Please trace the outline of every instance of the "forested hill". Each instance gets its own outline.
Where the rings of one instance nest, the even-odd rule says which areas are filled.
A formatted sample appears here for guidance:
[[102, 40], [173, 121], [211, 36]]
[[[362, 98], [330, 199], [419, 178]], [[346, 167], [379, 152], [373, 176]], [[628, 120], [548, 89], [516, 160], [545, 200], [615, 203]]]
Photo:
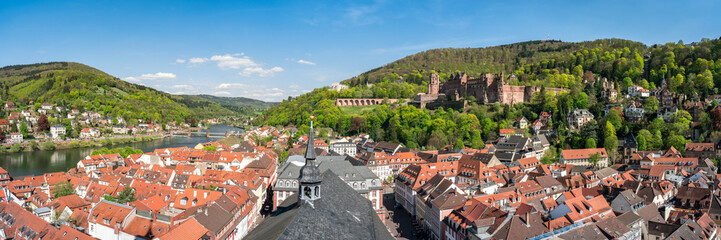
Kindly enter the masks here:
[[121, 116], [127, 119], [144, 119], [150, 121], [185, 121], [188, 117], [201, 118], [224, 116], [238, 116], [242, 114], [252, 114], [255, 110], [247, 108], [228, 109], [215, 102], [204, 98], [190, 99], [186, 96], [176, 96], [144, 86], [130, 83], [83, 64], [70, 62], [53, 62], [24, 65], [17, 65], [0, 68], [0, 81], [2, 100], [14, 101], [22, 105], [32, 102], [37, 103], [47, 102], [67, 107], [73, 107], [88, 111], [96, 111], [104, 115]]
[[[587, 69], [599, 74], [604, 66], [594, 66], [589, 60], [593, 61], [604, 56], [604, 52], [610, 51], [612, 55], [614, 50], [627, 48], [630, 53], [638, 52], [641, 57], [649, 51], [648, 47], [642, 43], [620, 39], [600, 39], [595, 41], [577, 42], [563, 42], [555, 40], [543, 41], [532, 41], [482, 48], [451, 48], [433, 49], [411, 55], [344, 81], [346, 84], [355, 85], [361, 83], [376, 83], [402, 76], [404, 81], [419, 84], [427, 80], [428, 72], [435, 71], [439, 73], [442, 81], [447, 79], [450, 74], [457, 72], [464, 72], [472, 76], [476, 76], [482, 73], [515, 73], [522, 80], [532, 80], [543, 69], [553, 68], [555, 66], [565, 66], [571, 69], [577, 65], [589, 65]], [[586, 57], [595, 59], [579, 59], [575, 56], [583, 50], [587, 51]], [[587, 55], [592, 52], [593, 56]]]
[[179, 96], [188, 99], [197, 99], [195, 100], [204, 99], [216, 103], [228, 109], [238, 112], [243, 113], [248, 115], [261, 113], [264, 110], [277, 104], [277, 102], [266, 102], [259, 100], [242, 97], [221, 97], [209, 95], [202, 94], [200, 95], [181, 95]]
[[[705, 39], [691, 44], [675, 43], [658, 44], [647, 46], [640, 42], [618, 39], [602, 39], [592, 41], [573, 43], [554, 41], [532, 41], [486, 48], [434, 49], [412, 55], [344, 81], [350, 88], [337, 92], [324, 87], [285, 101], [266, 110], [262, 116], [255, 119], [255, 124], [305, 126], [309, 124], [308, 115], [316, 115], [316, 124], [321, 127], [330, 127], [340, 134], [368, 133], [376, 140], [398, 141], [413, 146], [437, 145], [444, 143], [455, 143], [460, 139], [465, 145], [474, 145], [478, 138], [453, 130], [460, 124], [480, 125], [482, 140], [494, 139], [499, 128], [510, 128], [513, 121], [521, 115], [534, 120], [542, 110], [554, 113], [553, 119], [560, 119], [561, 123], [553, 126], [563, 126], [566, 113], [575, 108], [587, 108], [596, 116], [602, 116], [602, 110], [606, 103], [601, 99], [602, 84], [594, 84], [596, 79], [608, 78], [623, 95], [627, 88], [635, 84], [647, 89], [657, 89], [665, 79], [671, 92], [691, 98], [703, 99], [712, 94], [720, 94], [718, 90], [721, 85], [721, 39]], [[451, 73], [464, 72], [475, 78], [482, 73], [498, 73], [515, 74], [519, 79], [508, 84], [566, 88], [567, 92], [554, 96], [535, 96], [531, 103], [517, 105], [511, 108], [495, 105], [489, 108], [478, 103], [460, 113], [449, 110], [440, 114], [424, 110], [414, 110], [410, 107], [398, 107], [393, 109], [383, 106], [368, 110], [351, 107], [338, 107], [334, 105], [335, 98], [411, 98], [417, 93], [426, 91], [430, 71], [437, 71], [444, 82]], [[617, 136], [624, 137], [638, 130], [635, 126], [621, 128]], [[648, 108], [647, 114], [654, 115], [656, 108]], [[568, 145], [561, 144], [563, 148], [576, 147], [575, 143]], [[476, 120], [459, 116], [475, 115]]]

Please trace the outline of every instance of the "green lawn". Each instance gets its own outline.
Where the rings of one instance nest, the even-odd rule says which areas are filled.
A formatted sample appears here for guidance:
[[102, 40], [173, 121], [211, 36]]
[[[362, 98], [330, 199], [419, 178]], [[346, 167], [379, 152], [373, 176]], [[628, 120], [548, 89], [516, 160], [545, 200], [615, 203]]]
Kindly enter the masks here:
[[347, 106], [341, 107], [341, 109], [344, 113], [351, 114], [361, 115], [363, 113], [368, 111], [372, 111], [380, 105], [371, 105], [369, 106]]

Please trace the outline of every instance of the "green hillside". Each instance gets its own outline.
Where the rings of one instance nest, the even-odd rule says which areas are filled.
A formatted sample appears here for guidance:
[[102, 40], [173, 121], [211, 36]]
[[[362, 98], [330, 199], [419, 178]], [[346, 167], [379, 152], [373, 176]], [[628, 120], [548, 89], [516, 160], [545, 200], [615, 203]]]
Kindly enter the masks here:
[[[294, 125], [307, 128], [310, 114], [316, 115], [316, 124], [321, 127], [331, 127], [338, 133], [348, 135], [361, 132], [370, 134], [375, 140], [400, 142], [410, 146], [423, 146], [434, 148], [448, 144], [478, 146], [481, 137], [484, 141], [496, 139], [499, 129], [513, 127], [513, 122], [521, 115], [533, 121], [542, 110], [553, 114], [553, 129], [558, 131], [558, 148], [580, 148], [589, 137], [600, 143], [612, 143], [616, 137], [622, 139], [630, 134], [651, 133], [684, 139], [680, 135], [688, 130], [689, 123], [673, 121], [665, 124], [650, 124], [652, 116], [638, 123], [621, 122], [613, 118], [615, 130], [609, 135], [602, 109], [609, 103], [602, 98], [602, 84], [595, 84], [595, 79], [606, 78], [615, 84], [620, 96], [625, 95], [628, 87], [635, 84], [647, 89], [657, 89], [665, 79], [671, 92], [680, 96], [688, 96], [687, 100], [718, 94], [721, 83], [721, 39], [705, 39], [693, 44], [670, 43], [647, 46], [641, 43], [623, 39], [601, 39], [587, 42], [533, 41], [484, 48], [432, 49], [409, 56], [343, 81], [351, 88], [338, 92], [321, 88], [282, 102], [266, 111], [255, 120], [255, 124], [275, 125]], [[488, 106], [477, 101], [461, 111], [451, 110], [427, 111], [404, 106], [392, 108], [381, 106], [369, 111], [357, 111], [334, 106], [335, 98], [409, 98], [420, 92], [425, 92], [429, 74], [433, 71], [438, 72], [443, 82], [453, 73], [464, 72], [475, 78], [484, 73], [503, 73], [516, 75], [519, 79], [508, 84], [547, 87], [561, 87], [569, 90], [558, 95], [550, 94], [534, 95], [532, 102], [510, 106], [496, 104]], [[586, 108], [596, 116], [597, 125], [593, 124], [582, 134], [567, 131], [566, 114], [575, 108]], [[655, 116], [659, 108], [652, 101], [644, 106], [647, 115]], [[660, 149], [683, 141], [670, 142], [656, 141], [650, 149]], [[701, 132], [709, 132], [708, 116], [701, 118]]]
[[199, 118], [205, 118], [246, 114], [251, 111], [235, 111], [203, 98], [195, 98], [188, 96], [176, 96], [147, 87], [126, 82], [94, 68], [79, 63], [65, 62], [52, 62], [35, 64], [7, 66], [0, 69], [0, 85], [2, 85], [2, 100], [8, 100], [17, 102], [22, 106], [31, 102], [38, 103], [48, 102], [69, 108], [73, 107], [88, 111], [96, 111], [104, 115], [121, 116], [127, 119], [144, 119], [150, 121], [185, 121], [188, 117]]
[[[626, 54], [634, 58], [632, 54], [637, 53], [642, 56], [650, 50], [643, 43], [619, 39], [601, 39], [593, 41], [577, 42], [563, 42], [555, 40], [545, 41], [531, 41], [481, 48], [452, 48], [432, 49], [414, 54], [364, 73], [359, 76], [343, 81], [354, 86], [361, 83], [374, 83], [397, 79], [400, 75], [406, 82], [421, 84], [428, 79], [428, 74], [432, 71], [438, 72], [442, 81], [447, 79], [450, 74], [457, 72], [465, 72], [472, 76], [476, 76], [482, 73], [516, 73], [522, 81], [531, 81], [545, 69], [554, 68], [558, 66], [564, 66], [572, 68], [577, 65], [583, 65], [594, 73], [602, 73], [606, 67], [597, 63], [600, 58], [606, 57], [606, 53], [617, 55], [614, 51], [628, 49]], [[578, 58], [579, 52], [585, 58]]]
[[247, 98], [241, 97], [222, 97], [200, 94], [202, 95], [181, 95], [179, 96], [193, 101], [202, 101], [203, 99], [217, 104], [225, 108], [247, 115], [252, 115], [261, 113], [264, 110], [277, 104], [273, 102], [266, 102], [254, 99]]

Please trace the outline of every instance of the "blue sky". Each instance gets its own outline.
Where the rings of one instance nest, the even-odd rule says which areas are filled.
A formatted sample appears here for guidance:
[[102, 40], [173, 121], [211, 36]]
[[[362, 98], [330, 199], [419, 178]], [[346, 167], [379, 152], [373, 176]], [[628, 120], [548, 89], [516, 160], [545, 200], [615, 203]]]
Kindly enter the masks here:
[[649, 44], [682, 41], [686, 42], [699, 41], [702, 37], [715, 38], [721, 37], [721, 22], [718, 17], [721, 7], [720, 1], [438, 1], [332, 1], [23, 1], [0, 1], [0, 66], [55, 61], [72, 61], [86, 64], [123, 79], [172, 93], [198, 94], [202, 93], [220, 96], [240, 96], [272, 101], [277, 101], [346, 79], [414, 53], [433, 48], [456, 47], [479, 47], [550, 38], [566, 41], [581, 41], [613, 37], [639, 41]]

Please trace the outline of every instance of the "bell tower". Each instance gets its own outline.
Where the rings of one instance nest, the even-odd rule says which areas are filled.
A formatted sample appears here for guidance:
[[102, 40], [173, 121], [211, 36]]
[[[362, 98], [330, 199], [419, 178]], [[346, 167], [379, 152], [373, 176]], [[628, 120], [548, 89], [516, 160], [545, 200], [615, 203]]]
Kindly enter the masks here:
[[314, 143], [313, 116], [311, 116], [311, 122], [305, 157], [305, 165], [300, 169], [299, 186], [299, 203], [303, 200], [307, 200], [311, 201], [320, 199], [321, 183], [322, 177], [316, 161], [316, 155], [314, 147]]

